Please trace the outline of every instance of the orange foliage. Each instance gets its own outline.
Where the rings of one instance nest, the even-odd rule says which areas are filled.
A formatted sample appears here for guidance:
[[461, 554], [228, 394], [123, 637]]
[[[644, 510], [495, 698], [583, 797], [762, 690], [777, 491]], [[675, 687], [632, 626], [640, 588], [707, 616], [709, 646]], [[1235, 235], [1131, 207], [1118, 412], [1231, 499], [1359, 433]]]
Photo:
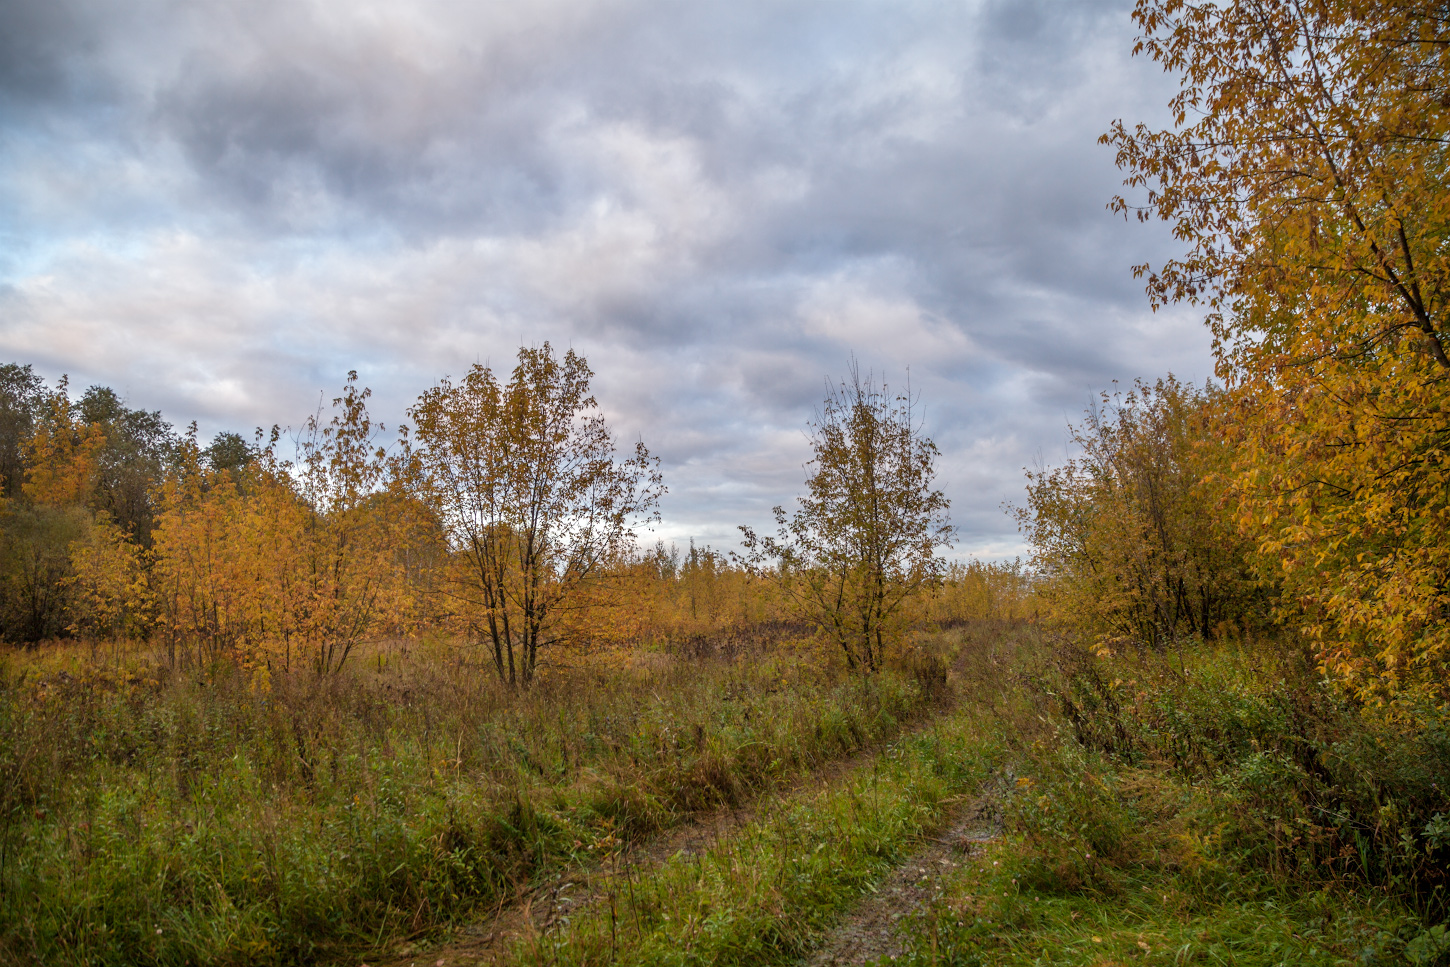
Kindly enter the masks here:
[[1257, 540], [1263, 576], [1283, 588], [1279, 612], [1317, 643], [1323, 666], [1370, 703], [1450, 703], [1450, 440], [1445, 415], [1450, 405], [1450, 177], [1445, 148], [1450, 129], [1450, 26], [1443, 5], [1405, 0], [1137, 0], [1134, 16], [1143, 32], [1137, 46], [1178, 81], [1168, 130], [1117, 123], [1107, 137], [1145, 206], [1118, 197], [1116, 210], [1168, 221], [1187, 252], [1162, 266], [1140, 266], [1155, 306], [1178, 300], [1205, 304], [1232, 413], [1234, 491], [1241, 528]]
[[304, 661], [321, 675], [340, 669], [357, 643], [384, 631], [409, 630], [418, 615], [416, 568], [410, 569], [411, 553], [428, 527], [416, 503], [386, 489], [386, 453], [373, 445], [374, 428], [366, 412], [367, 391], [355, 387], [355, 373], [334, 405], [338, 413], [326, 424], [314, 416], [304, 427], [297, 464], [275, 457], [276, 439], [241, 476], [204, 467], [193, 431], [181, 447], [180, 470], [162, 486], [151, 571], [163, 629], [173, 644], [194, 643], [208, 656], [232, 655], [256, 666]]

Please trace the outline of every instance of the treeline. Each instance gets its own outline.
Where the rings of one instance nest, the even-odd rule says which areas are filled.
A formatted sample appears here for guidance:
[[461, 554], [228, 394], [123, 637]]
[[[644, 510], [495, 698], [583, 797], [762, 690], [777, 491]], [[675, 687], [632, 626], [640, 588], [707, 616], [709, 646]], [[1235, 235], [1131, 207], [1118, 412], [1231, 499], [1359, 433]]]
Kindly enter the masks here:
[[[409, 411], [411, 424], [392, 436], [368, 412], [369, 391], [351, 377], [335, 400], [292, 431], [244, 437], [224, 432], [203, 446], [194, 425], [179, 433], [159, 413], [129, 409], [113, 390], [94, 386], [73, 399], [65, 379], [50, 387], [26, 364], [0, 367], [0, 454], [4, 475], [4, 558], [0, 565], [0, 634], [11, 643], [33, 643], [60, 637], [148, 641], [164, 648], [169, 663], [236, 661], [262, 675], [275, 668], [336, 672], [361, 641], [439, 633], [475, 641], [504, 680], [527, 685], [547, 658], [567, 663], [566, 649], [600, 650], [651, 639], [691, 646], [745, 629], [792, 628], [804, 634], [829, 624], [848, 657], [875, 641], [878, 651], [924, 620], [941, 624], [998, 612], [1027, 585], [1022, 569], [983, 564], [943, 566], [929, 547], [896, 547], [898, 562], [871, 581], [856, 558], [821, 567], [777, 560], [741, 560], [704, 546], [641, 546], [638, 529], [654, 520], [663, 485], [656, 462], [641, 445], [621, 456], [589, 390], [590, 370], [572, 351], [559, 358], [548, 345], [522, 351], [506, 383], [484, 366], [432, 388]], [[849, 607], [828, 613], [810, 605], [808, 574], [836, 573], [833, 591]], [[874, 390], [854, 405], [880, 408], [888, 398]], [[899, 532], [906, 517], [899, 516], [876, 533]]]

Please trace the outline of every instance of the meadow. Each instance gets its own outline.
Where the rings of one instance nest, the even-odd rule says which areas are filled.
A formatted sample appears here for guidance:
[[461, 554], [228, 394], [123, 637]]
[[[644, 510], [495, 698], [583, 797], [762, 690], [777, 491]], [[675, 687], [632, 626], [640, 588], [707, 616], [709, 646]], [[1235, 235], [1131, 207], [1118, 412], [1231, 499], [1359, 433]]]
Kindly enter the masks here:
[[1155, 309], [1178, 303], [1206, 313], [1216, 378], [1197, 386], [1168, 374], [1101, 394], [1069, 429], [1066, 461], [1026, 471], [1025, 501], [1012, 507], [1029, 562], [950, 561], [965, 537], [952, 522], [920, 401], [853, 362], [804, 424], [810, 452], [799, 497], [739, 526], [733, 552], [646, 544], [667, 494], [661, 458], [614, 435], [579, 352], [526, 344], [509, 373], [480, 363], [423, 389], [388, 435], [354, 370], [333, 400], [290, 428], [201, 438], [97, 385], [78, 395], [17, 362], [0, 370], [0, 962], [102, 965], [447, 963], [741, 965], [877, 961], [918, 964], [1450, 964], [1450, 336], [1446, 336], [1450, 35], [1443, 5], [1377, 0], [1136, 0], [1137, 47], [1177, 84], [1164, 131], [1120, 119], [1103, 135], [1126, 179], [1112, 211], [1170, 224], [1180, 257], [1134, 267]]
[[472, 650], [440, 639], [378, 647], [358, 656], [348, 673], [319, 682], [311, 675], [273, 675], [265, 686], [228, 663], [173, 670], [146, 648], [68, 645], [8, 654], [0, 668], [0, 816], [0, 944], [13, 962], [137, 963], [304, 962], [428, 932], [508, 897], [537, 872], [683, 822], [693, 813], [756, 796], [832, 760], [880, 746], [931, 712], [943, 698], [929, 676], [901, 669], [864, 682], [826, 664], [803, 663], [783, 644], [762, 633], [679, 655], [663, 648], [642, 651], [604, 671], [564, 670], [521, 696], [506, 688]]
[[[788, 627], [640, 647], [615, 660], [558, 669], [524, 694], [507, 689], [469, 647], [444, 639], [378, 644], [331, 680], [274, 675], [266, 684], [228, 664], [172, 669], [145, 647], [66, 645], [7, 653], [3, 664], [0, 958], [13, 963], [117, 964], [467, 962], [562, 964], [787, 964], [809, 956], [873, 889], [973, 802], [988, 801], [998, 828], [989, 842], [961, 847], [956, 865], [933, 872], [927, 901], [901, 913], [908, 963], [1445, 963], [1445, 860], [1450, 844], [1441, 780], [1450, 773], [1450, 732], [1440, 727], [1388, 729], [1357, 713], [1296, 650], [1273, 641], [1200, 644], [1180, 652], [1098, 654], [1022, 620], [982, 620], [921, 635], [876, 676], [849, 674], [840, 658]], [[585, 901], [562, 918], [514, 918], [525, 927], [504, 943], [460, 945], [459, 938], [529, 901], [541, 883], [587, 879], [614, 864]], [[620, 860], [725, 809], [741, 816], [698, 846], [618, 873]]]

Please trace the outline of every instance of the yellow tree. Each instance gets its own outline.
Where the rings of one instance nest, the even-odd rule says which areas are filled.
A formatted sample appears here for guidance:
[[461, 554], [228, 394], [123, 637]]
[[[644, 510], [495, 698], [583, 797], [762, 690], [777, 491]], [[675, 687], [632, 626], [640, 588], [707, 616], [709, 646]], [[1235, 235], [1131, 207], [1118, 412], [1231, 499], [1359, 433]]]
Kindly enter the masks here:
[[160, 629], [173, 662], [195, 648], [200, 655], [212, 660], [233, 657], [259, 647], [266, 636], [278, 628], [280, 607], [275, 597], [267, 594], [269, 563], [290, 557], [290, 549], [277, 543], [274, 522], [256, 512], [265, 505], [250, 499], [233, 472], [212, 470], [203, 463], [194, 423], [177, 448], [176, 466], [159, 487], [156, 524], [153, 533], [151, 583]]
[[1021, 620], [1033, 613], [1029, 596], [1034, 587], [1034, 576], [1025, 569], [1021, 560], [1017, 558], [1011, 564], [977, 560], [950, 563], [939, 585], [926, 603], [925, 612], [928, 619], [942, 627], [987, 619], [1004, 620]]
[[195, 426], [179, 446], [176, 468], [160, 488], [151, 580], [163, 626], [173, 645], [198, 646], [205, 654], [291, 669], [295, 657], [320, 675], [340, 671], [357, 644], [385, 627], [398, 630], [410, 609], [408, 558], [418, 534], [429, 534], [416, 502], [388, 489], [388, 455], [375, 441], [382, 428], [371, 421], [366, 406], [369, 390], [357, 386], [353, 372], [326, 421], [320, 412], [307, 419], [298, 436], [296, 461], [277, 457], [278, 430], [265, 447], [247, 451], [248, 464], [218, 470], [196, 442]]
[[560, 360], [547, 342], [540, 348], [521, 348], [509, 381], [504, 385], [490, 368], [476, 364], [458, 383], [445, 379], [422, 395], [409, 411], [415, 427], [401, 460], [411, 490], [430, 504], [456, 558], [451, 591], [461, 621], [485, 637], [499, 678], [515, 686], [527, 686], [534, 678], [543, 651], [568, 639], [567, 611], [587, 604], [592, 587], [633, 547], [633, 528], [657, 518], [656, 504], [664, 489], [656, 463], [641, 442], [627, 459], [618, 458], [614, 438], [588, 387], [592, 374], [583, 358], [570, 349]]
[[810, 428], [813, 454], [806, 492], [793, 516], [779, 506], [773, 509], [778, 535], [759, 537], [750, 527], [740, 527], [747, 561], [757, 569], [772, 562], [800, 615], [817, 624], [842, 650], [851, 669], [876, 671], [903, 630], [904, 604], [939, 578], [943, 565], [936, 551], [951, 545], [947, 497], [933, 487], [937, 449], [917, 424], [910, 394], [892, 396], [887, 385], [877, 386], [853, 366], [850, 381], [834, 385]]
[[1219, 508], [1230, 453], [1223, 440], [1215, 396], [1169, 378], [1114, 396], [1105, 395], [1081, 424], [1069, 428], [1081, 455], [1058, 468], [1028, 473], [1028, 504], [1014, 512], [1033, 549], [1032, 565], [1042, 579], [1038, 590], [1056, 619], [1082, 630], [1103, 644], [1126, 642], [1156, 648], [1184, 636], [1213, 637], [1222, 627], [1238, 625], [1255, 614], [1257, 593], [1247, 557], [1253, 549]]
[[130, 536], [103, 513], [98, 518], [84, 538], [70, 544], [71, 581], [76, 593], [75, 617], [70, 631], [95, 638], [138, 639], [146, 637], [154, 624], [153, 601], [149, 583], [148, 556]]
[[[1450, 702], [1450, 491], [1443, 485], [1450, 468], [1450, 365], [1445, 334], [1450, 302], [1450, 201], [1446, 147], [1450, 142], [1450, 20], [1441, 4], [1400, 0], [1139, 0], [1134, 15], [1143, 32], [1138, 47], [1180, 79], [1169, 131], [1117, 124], [1105, 139], [1115, 145], [1130, 188], [1146, 191], [1137, 215], [1167, 220], [1188, 253], [1160, 267], [1142, 266], [1155, 307], [1173, 299], [1203, 303], [1216, 339], [1219, 369], [1236, 407], [1239, 512], [1285, 589], [1285, 610], [1319, 641], [1324, 662], [1371, 700], [1409, 692]], [[1126, 214], [1136, 205], [1121, 197], [1114, 205]]]
[[94, 488], [99, 454], [105, 443], [105, 433], [99, 425], [85, 423], [68, 397], [68, 380], [63, 376], [56, 389], [46, 395], [42, 410], [24, 447], [27, 471], [22, 493], [33, 503], [62, 507], [83, 504]]
[[308, 419], [299, 438], [295, 477], [301, 516], [290, 537], [299, 553], [298, 572], [280, 574], [286, 588], [279, 589], [290, 602], [288, 634], [295, 634], [305, 644], [311, 663], [320, 674], [341, 669], [354, 647], [372, 634], [387, 612], [402, 607], [394, 550], [403, 538], [406, 517], [395, 516], [392, 495], [386, 493], [390, 463], [385, 449], [376, 442], [385, 427], [374, 424], [365, 405], [371, 390], [357, 386], [357, 372], [352, 370], [341, 395], [332, 401], [334, 413], [325, 424], [319, 412]]
[[0, 499], [0, 635], [11, 640], [34, 641], [62, 634], [76, 617], [70, 545], [87, 537], [91, 528], [91, 515], [85, 505], [95, 486], [98, 453], [105, 440], [101, 428], [86, 422], [68, 397], [66, 379], [50, 391], [25, 368], [7, 367], [4, 376], [6, 444], [14, 449], [4, 459], [10, 473], [23, 473], [21, 480], [6, 480], [4, 489], [19, 496]]

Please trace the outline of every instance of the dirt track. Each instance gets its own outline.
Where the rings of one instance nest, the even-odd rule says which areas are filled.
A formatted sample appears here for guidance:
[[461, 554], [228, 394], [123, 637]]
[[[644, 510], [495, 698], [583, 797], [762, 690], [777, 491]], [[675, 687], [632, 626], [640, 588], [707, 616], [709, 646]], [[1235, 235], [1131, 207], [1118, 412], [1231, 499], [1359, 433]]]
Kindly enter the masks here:
[[985, 794], [959, 810], [950, 827], [914, 854], [848, 912], [815, 952], [804, 961], [807, 967], [846, 967], [903, 953], [898, 925], [907, 914], [932, 900], [938, 893], [939, 880], [942, 874], [953, 869], [998, 835], [997, 797]]

